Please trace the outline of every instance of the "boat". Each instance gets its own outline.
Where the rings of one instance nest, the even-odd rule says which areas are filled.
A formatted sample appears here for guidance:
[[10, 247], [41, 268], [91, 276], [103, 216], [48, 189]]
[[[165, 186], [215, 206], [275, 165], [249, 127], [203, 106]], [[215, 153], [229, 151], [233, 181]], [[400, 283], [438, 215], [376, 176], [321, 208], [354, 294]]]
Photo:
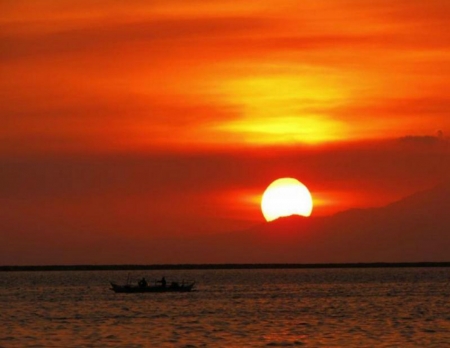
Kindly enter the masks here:
[[119, 285], [113, 282], [110, 282], [112, 290], [116, 293], [151, 293], [174, 292], [191, 292], [195, 284], [195, 280], [186, 284], [183, 281], [180, 285], [178, 282], [172, 282], [169, 284], [165, 284], [157, 285], [155, 281], [155, 285], [151, 285], [140, 283], [135, 285], [128, 283], [124, 285]]

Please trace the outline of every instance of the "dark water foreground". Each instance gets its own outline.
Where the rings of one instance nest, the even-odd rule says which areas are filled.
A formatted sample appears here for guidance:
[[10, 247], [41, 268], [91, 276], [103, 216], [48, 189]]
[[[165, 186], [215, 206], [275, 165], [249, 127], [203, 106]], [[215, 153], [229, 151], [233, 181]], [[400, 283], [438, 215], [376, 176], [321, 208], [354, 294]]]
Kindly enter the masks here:
[[[401, 268], [261, 269], [148, 270], [122, 271], [30, 271], [0, 273], [0, 347], [290, 347], [450, 347], [450, 267], [416, 268]], [[109, 290], [109, 280], [124, 282], [129, 276], [135, 280], [145, 275], [148, 280], [159, 278], [163, 275], [168, 279], [195, 279], [198, 283], [198, 291], [189, 293], [135, 294], [116, 294]]]

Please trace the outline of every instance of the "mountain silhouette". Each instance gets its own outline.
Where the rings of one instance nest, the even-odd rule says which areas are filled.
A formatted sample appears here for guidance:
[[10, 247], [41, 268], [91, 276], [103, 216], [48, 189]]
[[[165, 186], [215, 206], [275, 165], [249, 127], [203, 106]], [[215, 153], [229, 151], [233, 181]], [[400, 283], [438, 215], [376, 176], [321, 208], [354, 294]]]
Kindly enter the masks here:
[[224, 262], [240, 262], [321, 263], [374, 262], [429, 262], [450, 261], [450, 183], [446, 183], [429, 190], [419, 192], [381, 208], [353, 209], [341, 212], [331, 216], [306, 218], [298, 216], [280, 218], [272, 222], [260, 224], [249, 230], [212, 237], [207, 241], [210, 252], [222, 258]]

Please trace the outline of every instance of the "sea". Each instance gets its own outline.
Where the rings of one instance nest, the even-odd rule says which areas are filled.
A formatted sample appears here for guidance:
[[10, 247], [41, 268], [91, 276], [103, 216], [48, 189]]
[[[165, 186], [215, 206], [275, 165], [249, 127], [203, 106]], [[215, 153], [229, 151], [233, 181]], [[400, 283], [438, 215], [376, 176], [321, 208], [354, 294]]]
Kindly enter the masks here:
[[[362, 268], [320, 269], [265, 269], [110, 271], [66, 271], [0, 272], [0, 347], [253, 347], [450, 347], [450, 268]], [[136, 281], [144, 276], [148, 280], [159, 279], [163, 276], [168, 280], [196, 280], [195, 292], [182, 293], [117, 294], [110, 290], [110, 281], [124, 283], [129, 279]]]

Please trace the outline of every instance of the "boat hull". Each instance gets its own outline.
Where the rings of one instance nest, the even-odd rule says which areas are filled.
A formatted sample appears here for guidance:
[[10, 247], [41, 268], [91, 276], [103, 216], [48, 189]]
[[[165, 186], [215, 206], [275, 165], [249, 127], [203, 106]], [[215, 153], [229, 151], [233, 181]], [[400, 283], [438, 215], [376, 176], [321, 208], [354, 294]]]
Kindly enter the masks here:
[[111, 282], [111, 290], [117, 293], [152, 293], [175, 292], [189, 292], [193, 289], [195, 282], [186, 285], [154, 286], [149, 286], [127, 285], [119, 285]]

